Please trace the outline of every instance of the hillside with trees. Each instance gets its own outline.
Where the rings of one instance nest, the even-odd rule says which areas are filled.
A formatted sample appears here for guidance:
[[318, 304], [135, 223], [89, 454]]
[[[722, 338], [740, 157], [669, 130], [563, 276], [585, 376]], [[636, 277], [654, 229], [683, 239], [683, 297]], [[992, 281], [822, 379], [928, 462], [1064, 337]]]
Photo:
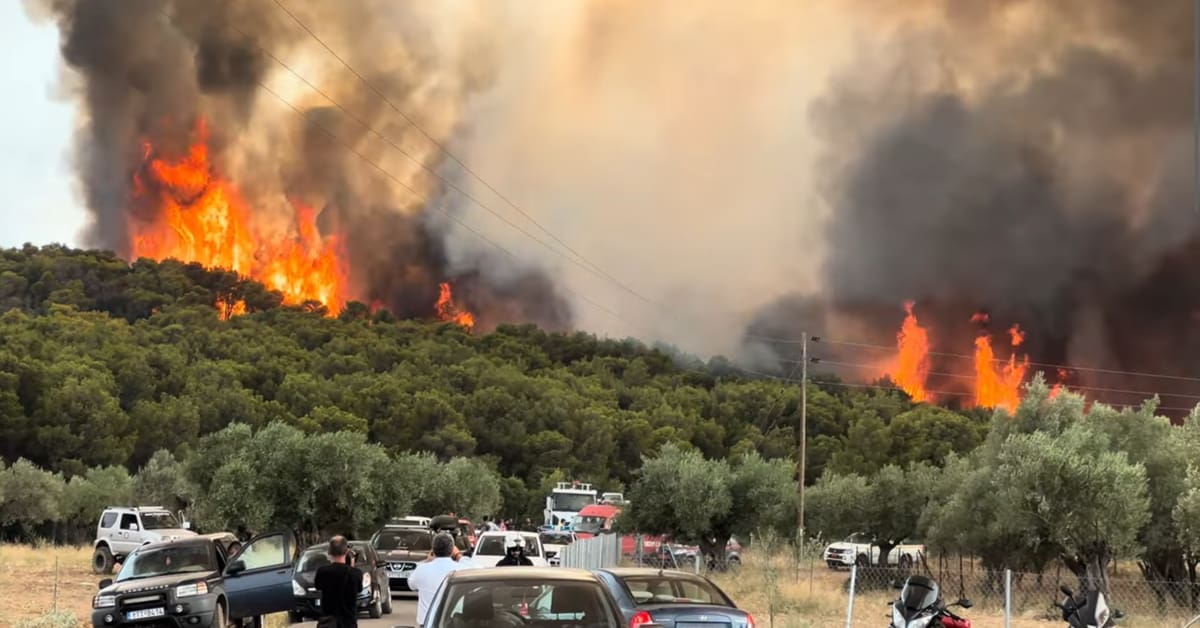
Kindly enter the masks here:
[[[21, 521], [37, 525], [76, 512], [88, 524], [87, 507], [56, 504], [54, 516], [25, 514], [18, 475], [41, 469], [47, 482], [117, 485], [96, 474], [127, 474], [135, 485], [146, 469], [178, 463], [184, 470], [219, 460], [224, 466], [179, 474], [188, 486], [171, 497], [203, 511], [216, 477], [232, 482], [247, 478], [253, 456], [291, 448], [357, 448], [354, 456], [379, 464], [378, 474], [397, 474], [391, 464], [419, 453], [428, 464], [452, 465], [468, 458], [494, 475], [500, 498], [485, 514], [537, 516], [546, 485], [573, 478], [616, 489], [630, 486], [644, 458], [670, 444], [708, 459], [740, 460], [748, 454], [793, 465], [798, 446], [800, 387], [788, 382], [749, 377], [721, 357], [707, 362], [632, 340], [601, 339], [586, 333], [550, 334], [531, 326], [506, 326], [476, 336], [453, 324], [401, 319], [353, 302], [337, 317], [328, 317], [318, 304], [282, 307], [279, 295], [231, 273], [173, 261], [128, 263], [107, 252], [28, 246], [0, 251], [0, 456], [7, 466], [0, 482], [0, 525], [13, 534]], [[831, 380], [810, 384], [808, 410], [810, 482], [827, 472], [870, 474], [887, 465], [933, 460], [976, 449], [987, 433], [988, 415], [917, 405], [893, 390], [843, 386]], [[420, 495], [372, 497], [386, 506], [364, 513], [328, 513], [365, 523], [394, 513]], [[304, 520], [302, 514], [269, 512], [258, 519], [319, 527], [331, 521]], [[223, 320], [215, 305], [244, 299], [248, 313]], [[317, 473], [321, 456], [291, 459], [292, 473]], [[209, 508], [212, 523], [223, 520]]]

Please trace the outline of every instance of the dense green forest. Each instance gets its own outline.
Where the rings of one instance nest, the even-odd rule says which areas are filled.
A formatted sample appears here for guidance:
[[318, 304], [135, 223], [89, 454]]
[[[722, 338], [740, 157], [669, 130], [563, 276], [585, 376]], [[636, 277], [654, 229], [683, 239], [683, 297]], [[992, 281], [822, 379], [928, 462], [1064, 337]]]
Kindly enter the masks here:
[[[788, 382], [748, 377], [726, 359], [701, 360], [631, 340], [600, 339], [587, 333], [550, 334], [531, 326], [506, 326], [476, 336], [453, 324], [402, 319], [353, 302], [336, 318], [325, 316], [319, 305], [284, 307], [278, 294], [228, 272], [173, 261], [128, 263], [108, 252], [28, 246], [0, 251], [0, 456], [10, 466], [20, 458], [69, 480], [93, 468], [118, 466], [135, 473], [160, 449], [186, 461], [205, 437], [236, 423], [256, 432], [278, 422], [307, 434], [354, 432], [391, 455], [424, 451], [443, 461], [456, 457], [474, 457], [499, 475], [506, 514], [535, 514], [541, 487], [557, 478], [577, 479], [613, 489], [630, 485], [645, 456], [672, 442], [710, 458], [736, 458], [755, 451], [767, 460], [794, 459], [798, 445], [800, 387]], [[843, 386], [832, 380], [809, 384], [809, 482], [827, 470], [869, 475], [887, 463], [943, 459], [951, 452], [973, 450], [985, 437], [990, 414], [917, 405], [896, 391]], [[244, 298], [249, 313], [220, 321], [214, 303]]]

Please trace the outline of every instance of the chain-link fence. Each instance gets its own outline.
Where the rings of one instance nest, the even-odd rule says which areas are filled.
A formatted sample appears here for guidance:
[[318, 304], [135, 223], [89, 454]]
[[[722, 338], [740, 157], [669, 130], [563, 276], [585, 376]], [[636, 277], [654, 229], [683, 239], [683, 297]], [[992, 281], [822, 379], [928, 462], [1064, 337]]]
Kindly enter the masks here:
[[[1061, 611], [1057, 605], [1065, 598], [1060, 588], [1063, 584], [1077, 592], [1082, 590], [1081, 580], [1068, 570], [1056, 569], [1041, 573], [1026, 573], [982, 568], [977, 565], [960, 563], [952, 567], [939, 569], [929, 563], [923, 563], [908, 572], [894, 567], [854, 567], [846, 579], [849, 626], [877, 626], [891, 611], [885, 605], [899, 593], [895, 587], [910, 573], [926, 574], [939, 582], [943, 599], [949, 603], [964, 597], [972, 602], [972, 608], [953, 611], [969, 618], [975, 615], [1003, 618], [1005, 627], [1038, 620], [1062, 623]], [[1130, 627], [1155, 626], [1183, 626], [1200, 612], [1200, 586], [1185, 582], [1148, 581], [1135, 572], [1109, 576], [1105, 593], [1108, 605], [1124, 614], [1121, 625]]]

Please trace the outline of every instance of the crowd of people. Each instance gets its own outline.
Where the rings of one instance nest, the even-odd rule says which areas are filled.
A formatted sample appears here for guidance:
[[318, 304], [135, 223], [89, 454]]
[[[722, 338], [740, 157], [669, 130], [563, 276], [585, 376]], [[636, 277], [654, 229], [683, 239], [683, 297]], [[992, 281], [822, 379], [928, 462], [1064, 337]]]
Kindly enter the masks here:
[[[330, 539], [329, 550], [330, 564], [320, 567], [316, 573], [314, 585], [321, 593], [321, 616], [317, 628], [357, 628], [357, 596], [362, 587], [363, 573], [354, 566], [354, 554], [346, 537], [338, 535]], [[473, 567], [464, 561], [451, 532], [441, 531], [434, 536], [430, 556], [416, 567], [408, 579], [409, 587], [418, 594], [416, 619], [419, 626], [423, 624], [434, 596], [444, 580], [452, 572]], [[525, 554], [524, 540], [516, 537], [509, 541], [504, 557], [496, 563], [495, 567], [532, 566], [532, 562]]]

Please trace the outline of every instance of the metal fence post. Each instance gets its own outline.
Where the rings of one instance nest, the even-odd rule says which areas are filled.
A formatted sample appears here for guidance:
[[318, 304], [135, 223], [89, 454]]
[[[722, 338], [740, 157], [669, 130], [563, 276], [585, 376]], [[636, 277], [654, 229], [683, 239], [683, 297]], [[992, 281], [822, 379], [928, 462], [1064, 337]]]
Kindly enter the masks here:
[[1004, 624], [1005, 628], [1011, 628], [1012, 608], [1012, 569], [1005, 569], [1005, 601]]
[[853, 612], [856, 586], [857, 564], [851, 566], [849, 589], [846, 622], [846, 628], [852, 628], [853, 622]]

